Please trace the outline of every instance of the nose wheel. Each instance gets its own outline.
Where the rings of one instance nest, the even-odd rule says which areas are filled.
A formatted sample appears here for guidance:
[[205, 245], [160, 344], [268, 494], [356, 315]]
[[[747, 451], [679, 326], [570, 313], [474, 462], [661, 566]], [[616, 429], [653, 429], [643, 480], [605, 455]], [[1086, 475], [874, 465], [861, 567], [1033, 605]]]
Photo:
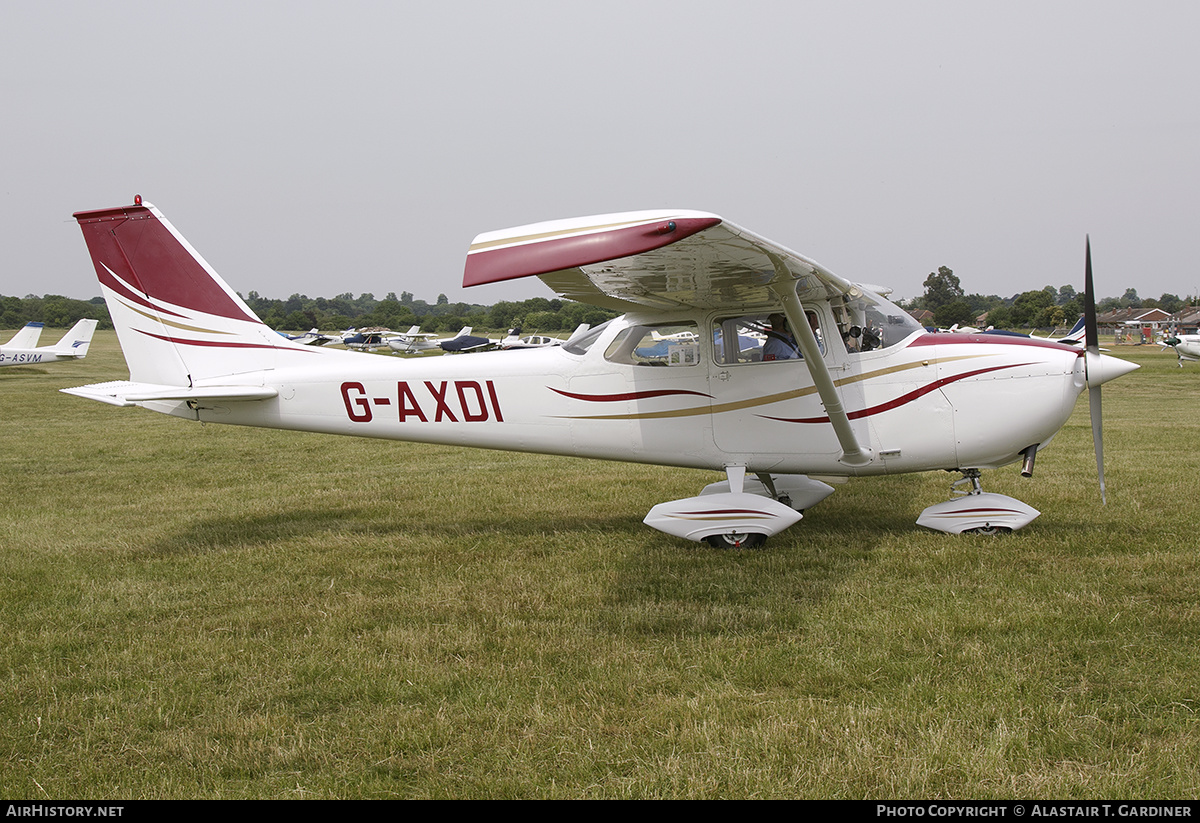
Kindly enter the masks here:
[[952, 500], [925, 508], [916, 524], [932, 529], [954, 534], [966, 533], [992, 535], [1014, 531], [1026, 525], [1038, 516], [1041, 512], [1014, 498], [1000, 494], [983, 492], [980, 483], [980, 473], [978, 469], [961, 469], [962, 477], [951, 485]]

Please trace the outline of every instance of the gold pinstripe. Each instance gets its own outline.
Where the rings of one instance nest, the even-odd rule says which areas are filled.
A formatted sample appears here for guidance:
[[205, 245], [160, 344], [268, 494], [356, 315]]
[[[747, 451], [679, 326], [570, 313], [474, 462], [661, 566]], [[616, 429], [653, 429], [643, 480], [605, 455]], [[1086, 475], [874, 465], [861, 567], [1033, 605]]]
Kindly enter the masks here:
[[186, 331], [202, 333], [227, 335], [232, 333], [214, 329], [191, 326], [177, 322], [164, 319], [156, 315], [140, 310], [118, 296], [118, 298], [126, 308], [135, 313], [152, 320], [162, 325]]
[[[664, 411], [607, 415], [567, 415], [559, 416], [568, 419], [591, 420], [645, 420], [678, 418], [742, 410], [812, 395], [817, 392], [814, 386], [749, 399], [719, 404]], [[971, 354], [911, 362], [836, 380], [834, 385], [839, 387], [920, 367], [990, 356], [985, 354]]]

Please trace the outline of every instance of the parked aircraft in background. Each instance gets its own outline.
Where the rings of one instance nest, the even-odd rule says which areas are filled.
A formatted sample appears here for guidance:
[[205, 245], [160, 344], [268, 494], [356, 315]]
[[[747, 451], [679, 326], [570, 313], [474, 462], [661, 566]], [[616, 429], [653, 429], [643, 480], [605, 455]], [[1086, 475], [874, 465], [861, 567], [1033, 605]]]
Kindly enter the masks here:
[[388, 341], [394, 334], [390, 329], [374, 327], [361, 329], [349, 329], [341, 335], [341, 342], [348, 348], [360, 351], [373, 351], [389, 346]]
[[[961, 494], [924, 510], [918, 523], [947, 532], [1011, 530], [1025, 526], [1039, 512], [1008, 496], [981, 491], [980, 471], [1017, 463], [1032, 476], [1036, 454], [1066, 422], [1085, 387], [1090, 398], [1097, 468], [1104, 499], [1100, 386], [1137, 367], [1098, 351], [1089, 244], [1085, 272], [1089, 322], [1083, 351], [1052, 341], [978, 334], [932, 334], [875, 290], [846, 280], [807, 258], [710, 213], [666, 210], [603, 215], [525, 226], [479, 235], [468, 252], [463, 285], [471, 287], [535, 275], [564, 297], [627, 313], [575, 335], [564, 345], [523, 352], [486, 352], [468, 357], [406, 359], [370, 358], [292, 343], [271, 332], [156, 209], [136, 198], [134, 205], [76, 213], [130, 369], [129, 380], [66, 389], [67, 393], [119, 406], [138, 406], [191, 420], [567, 455], [712, 470], [726, 475], [696, 496], [656, 505], [644, 522], [669, 534], [723, 546], [754, 546], [795, 523], [831, 490], [825, 479], [947, 470], [962, 473]], [[775, 312], [786, 315], [802, 359], [764, 359], [753, 330]]]
[[340, 339], [338, 336], [331, 334], [326, 334], [319, 332], [317, 328], [313, 328], [308, 332], [297, 335], [288, 335], [280, 332], [281, 335], [290, 340], [307, 345], [322, 346]]
[[341, 337], [337, 335], [327, 335], [322, 332], [313, 329], [301, 335], [288, 335], [281, 331], [280, 335], [298, 343], [303, 343], [307, 346], [324, 346], [325, 343], [331, 343], [335, 341], [341, 341]]
[[1085, 345], [1086, 329], [1085, 316], [1081, 315], [1071, 330], [1063, 337], [1059, 339], [1059, 342], [1070, 345]]
[[[29, 324], [16, 334], [12, 340], [0, 348], [0, 366], [10, 366], [40, 364], [58, 361], [81, 359], [86, 356], [98, 321], [91, 319], [81, 319], [53, 346], [35, 347], [24, 345], [31, 339], [35, 345], [41, 330], [41, 324], [36, 324], [38, 328], [31, 330], [33, 324]], [[14, 342], [23, 343], [15, 347]]]
[[428, 332], [422, 333], [419, 325], [412, 325], [407, 332], [396, 334], [388, 339], [388, 346], [392, 351], [404, 353], [414, 353], [430, 350], [437, 347], [437, 334]]
[[[1086, 315], [1081, 315], [1073, 327], [1065, 336], [1059, 337], [1042, 338], [1036, 335], [1029, 335], [1035, 339], [1051, 339], [1066, 345], [1079, 346], [1085, 345], [1086, 326], [1085, 319]], [[1012, 332], [1008, 332], [1000, 330], [990, 330], [986, 333], [1005, 334], [1015, 334]]]
[[1174, 348], [1178, 358], [1178, 365], [1182, 368], [1185, 361], [1195, 362], [1200, 360], [1200, 334], [1178, 334], [1162, 339], [1162, 346]]
[[30, 349], [36, 348], [45, 324], [41, 322], [29, 322], [14, 334], [8, 342], [0, 346], [0, 350], [7, 350]]
[[505, 350], [512, 349], [523, 349], [562, 345], [563, 340], [545, 335], [532, 335], [521, 337], [521, 328], [512, 328], [500, 343], [500, 348]]
[[[402, 353], [419, 353], [441, 349], [445, 351], [459, 351], [455, 347], [461, 345], [464, 349], [475, 347], [481, 338], [472, 337], [472, 326], [463, 326], [458, 333], [451, 337], [440, 338], [434, 333], [421, 333], [418, 326], [412, 326], [406, 333], [389, 338], [388, 345], [394, 351]], [[446, 349], [446, 344], [450, 344], [451, 348]]]
[[473, 335], [471, 327], [464, 327], [454, 338], [438, 341], [437, 346], [447, 353], [477, 352], [496, 348], [496, 343], [489, 338]]

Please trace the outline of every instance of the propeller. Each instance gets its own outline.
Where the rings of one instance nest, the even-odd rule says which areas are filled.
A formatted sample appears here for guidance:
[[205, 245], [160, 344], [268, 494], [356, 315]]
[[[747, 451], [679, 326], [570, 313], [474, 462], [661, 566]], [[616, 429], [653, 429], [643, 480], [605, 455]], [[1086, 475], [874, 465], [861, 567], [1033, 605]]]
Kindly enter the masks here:
[[1089, 396], [1090, 414], [1102, 504], [1106, 504], [1106, 491], [1103, 464], [1101, 382], [1101, 356], [1099, 348], [1098, 331], [1090, 249], [1090, 235], [1086, 240], [1085, 267], [1085, 301], [1084, 310], [1085, 332], [1085, 364]]

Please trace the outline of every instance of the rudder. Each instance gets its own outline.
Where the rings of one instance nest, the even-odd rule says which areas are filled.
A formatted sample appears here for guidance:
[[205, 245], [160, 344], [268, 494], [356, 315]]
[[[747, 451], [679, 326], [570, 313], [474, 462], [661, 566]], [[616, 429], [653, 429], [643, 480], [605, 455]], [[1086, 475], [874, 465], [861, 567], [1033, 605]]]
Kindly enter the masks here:
[[276, 367], [280, 352], [310, 349], [292, 344], [269, 329], [176, 230], [156, 208], [137, 197], [133, 206], [78, 212], [74, 216], [80, 226], [105, 297], [133, 381], [186, 387], [198, 381]]

